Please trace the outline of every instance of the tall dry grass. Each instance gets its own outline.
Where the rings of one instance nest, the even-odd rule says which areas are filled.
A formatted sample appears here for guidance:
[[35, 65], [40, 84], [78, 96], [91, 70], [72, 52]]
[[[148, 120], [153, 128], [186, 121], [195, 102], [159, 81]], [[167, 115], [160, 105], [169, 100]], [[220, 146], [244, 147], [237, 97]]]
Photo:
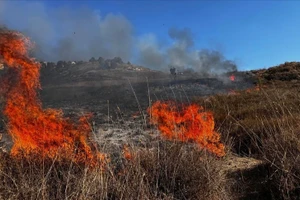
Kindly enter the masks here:
[[239, 92], [234, 95], [218, 95], [205, 99], [198, 100], [198, 102], [214, 112], [214, 116], [216, 120], [217, 128], [222, 134], [224, 138], [231, 138], [232, 142], [232, 151], [241, 156], [256, 158], [262, 160], [266, 163], [264, 173], [259, 175], [265, 177], [257, 177], [257, 180], [263, 180], [266, 191], [265, 195], [259, 198], [274, 199], [298, 199], [300, 195], [300, 162], [299, 158], [300, 152], [300, 87], [300, 83], [296, 81], [291, 82], [271, 82], [266, 87], [262, 87], [260, 91], [253, 90], [249, 92], [245, 91]]
[[230, 187], [220, 167], [221, 160], [210, 154], [195, 147], [189, 147], [185, 144], [172, 142], [165, 142], [159, 141], [156, 147], [145, 149], [135, 150], [131, 160], [122, 159], [121, 167], [116, 170], [114, 163], [110, 163], [104, 171], [97, 169], [91, 169], [86, 166], [76, 164], [67, 160], [44, 159], [44, 160], [39, 159], [38, 155], [33, 155], [29, 158], [17, 159], [6, 153], [0, 153], [0, 198], [3, 199], [230, 199]]

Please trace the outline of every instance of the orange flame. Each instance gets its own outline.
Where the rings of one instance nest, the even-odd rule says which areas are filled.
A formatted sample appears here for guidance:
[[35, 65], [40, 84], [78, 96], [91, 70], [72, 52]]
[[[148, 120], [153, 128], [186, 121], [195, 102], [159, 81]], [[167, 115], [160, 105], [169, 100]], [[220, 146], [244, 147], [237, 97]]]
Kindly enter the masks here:
[[231, 81], [235, 81], [235, 79], [236, 79], [234, 75], [232, 75], [229, 77]]
[[240, 93], [234, 90], [229, 90], [228, 94], [231, 95], [239, 95]]
[[8, 131], [12, 136], [14, 144], [11, 150], [11, 155], [18, 155], [21, 151], [27, 155], [31, 152], [37, 152], [44, 157], [46, 156], [52, 158], [59, 155], [60, 158], [69, 158], [77, 162], [87, 162], [92, 165], [97, 163], [106, 159], [106, 156], [94, 150], [89, 146], [87, 141], [91, 130], [88, 122], [89, 116], [83, 116], [76, 125], [72, 123], [67, 118], [63, 118], [63, 114], [61, 110], [47, 109], [43, 111], [41, 103], [37, 95], [37, 89], [41, 89], [39, 80], [40, 70], [40, 64], [28, 56], [28, 51], [32, 46], [28, 38], [24, 37], [21, 33], [4, 30], [0, 30], [0, 54], [2, 57], [3, 63], [9, 67], [10, 72], [15, 78], [14, 82], [10, 81], [10, 88], [7, 92], [6, 101], [4, 112], [8, 120]]
[[212, 113], [208, 112], [204, 112], [204, 108], [195, 104], [187, 105], [177, 106], [175, 102], [167, 101], [169, 102], [162, 102], [158, 101], [153, 104], [153, 106], [147, 110], [149, 113], [151, 109], [152, 114], [151, 123], [157, 125], [163, 136], [168, 139], [174, 139], [186, 142], [189, 141], [193, 141], [197, 143], [200, 147], [205, 148], [220, 157], [225, 155], [224, 146], [220, 141], [220, 135], [214, 131], [214, 121]]
[[128, 145], [124, 145], [123, 148], [123, 152], [122, 150], [123, 155], [126, 160], [132, 160], [133, 157], [131, 151], [129, 149]]
[[247, 93], [251, 93], [253, 91], [259, 91], [262, 89], [260, 87], [262, 86], [257, 86], [259, 85], [255, 86], [254, 88], [250, 88], [246, 90]]

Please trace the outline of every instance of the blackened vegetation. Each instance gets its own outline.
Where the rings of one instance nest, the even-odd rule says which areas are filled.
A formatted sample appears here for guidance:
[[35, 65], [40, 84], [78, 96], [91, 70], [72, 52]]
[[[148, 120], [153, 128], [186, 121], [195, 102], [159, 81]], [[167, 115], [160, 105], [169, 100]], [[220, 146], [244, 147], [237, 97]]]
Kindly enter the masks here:
[[173, 67], [171, 74], [162, 72], [123, 62], [120, 58], [106, 59], [100, 57], [97, 59], [91, 58], [89, 62], [77, 61], [60, 61], [57, 63], [42, 63], [41, 74], [42, 89], [40, 93], [45, 106], [51, 105], [52, 107], [65, 108], [67, 104], [71, 108], [84, 108], [90, 110], [96, 110], [96, 112], [107, 113], [108, 106], [106, 101], [109, 101], [112, 116], [118, 106], [124, 113], [130, 113], [138, 111], [138, 103], [145, 110], [149, 105], [149, 101], [175, 99], [175, 100], [188, 102], [194, 97], [211, 95], [221, 93], [227, 93], [232, 90], [245, 89], [253, 86], [254, 77], [250, 73], [242, 72], [233, 72], [237, 78], [236, 82], [230, 81], [229, 77], [232, 73], [217, 75], [206, 75], [187, 70], [177, 72], [177, 68]]

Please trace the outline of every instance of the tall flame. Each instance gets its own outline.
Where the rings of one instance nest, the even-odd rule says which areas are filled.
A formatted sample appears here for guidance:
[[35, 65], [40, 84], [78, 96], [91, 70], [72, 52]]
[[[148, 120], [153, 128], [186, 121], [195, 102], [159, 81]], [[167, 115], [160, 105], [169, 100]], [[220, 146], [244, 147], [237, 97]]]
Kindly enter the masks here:
[[6, 104], [4, 109], [4, 113], [7, 117], [8, 121], [8, 131], [11, 135], [14, 143], [10, 154], [17, 155], [21, 152], [27, 155], [32, 152], [36, 152], [44, 156], [52, 158], [59, 155], [60, 158], [70, 158], [77, 162], [84, 162], [88, 161], [91, 164], [96, 163], [105, 156], [92, 149], [87, 142], [90, 131], [90, 127], [88, 123], [89, 116], [82, 116], [77, 124], [71, 123], [69, 119], [64, 118], [61, 110], [49, 109], [43, 110], [41, 103], [37, 95], [37, 89], [41, 88], [39, 80], [40, 72], [40, 64], [33, 59], [29, 57], [28, 52], [32, 47], [32, 43], [24, 36], [20, 33], [6, 30], [0, 30], [0, 54], [2, 62], [9, 67], [9, 77], [15, 80], [9, 80], [10, 87], [6, 95]]
[[185, 142], [189, 141], [193, 141], [197, 143], [200, 147], [205, 148], [220, 157], [225, 155], [224, 146], [220, 141], [220, 135], [214, 131], [214, 121], [212, 113], [208, 112], [204, 112], [204, 108], [195, 104], [178, 106], [175, 102], [170, 101], [166, 102], [156, 101], [148, 111], [152, 113], [151, 123], [157, 125], [163, 136], [168, 139], [176, 139]]

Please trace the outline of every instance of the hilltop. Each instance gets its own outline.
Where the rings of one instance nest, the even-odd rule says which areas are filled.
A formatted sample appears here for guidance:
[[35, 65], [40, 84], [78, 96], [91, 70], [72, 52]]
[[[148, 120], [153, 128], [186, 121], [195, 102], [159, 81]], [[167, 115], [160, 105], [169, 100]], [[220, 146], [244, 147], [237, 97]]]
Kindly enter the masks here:
[[283, 64], [279, 64], [281, 65], [271, 67], [267, 69], [254, 70], [250, 71], [255, 74], [258, 78], [263, 79], [268, 82], [273, 81], [279, 80], [280, 81], [295, 81], [300, 80], [300, 62], [286, 62]]
[[[148, 72], [157, 73], [154, 75], [158, 76], [159, 75], [158, 71], [151, 70], [147, 68], [140, 66], [133, 65], [129, 62], [126, 63], [122, 61], [122, 59], [118, 57], [111, 59], [105, 59], [100, 56], [97, 60], [93, 57], [88, 61], [58, 61], [57, 63], [51, 62], [45, 62], [41, 61], [41, 78], [42, 84], [46, 85], [57, 84], [55, 85], [66, 83], [71, 84], [75, 84], [82, 81], [97, 81], [105, 79], [110, 80], [108, 79], [119, 78], [124, 79], [128, 73], [133, 72], [138, 72], [143, 73]], [[117, 75], [118, 71], [124, 73], [122, 74], [118, 74]], [[114, 73], [108, 74], [111, 70]]]

